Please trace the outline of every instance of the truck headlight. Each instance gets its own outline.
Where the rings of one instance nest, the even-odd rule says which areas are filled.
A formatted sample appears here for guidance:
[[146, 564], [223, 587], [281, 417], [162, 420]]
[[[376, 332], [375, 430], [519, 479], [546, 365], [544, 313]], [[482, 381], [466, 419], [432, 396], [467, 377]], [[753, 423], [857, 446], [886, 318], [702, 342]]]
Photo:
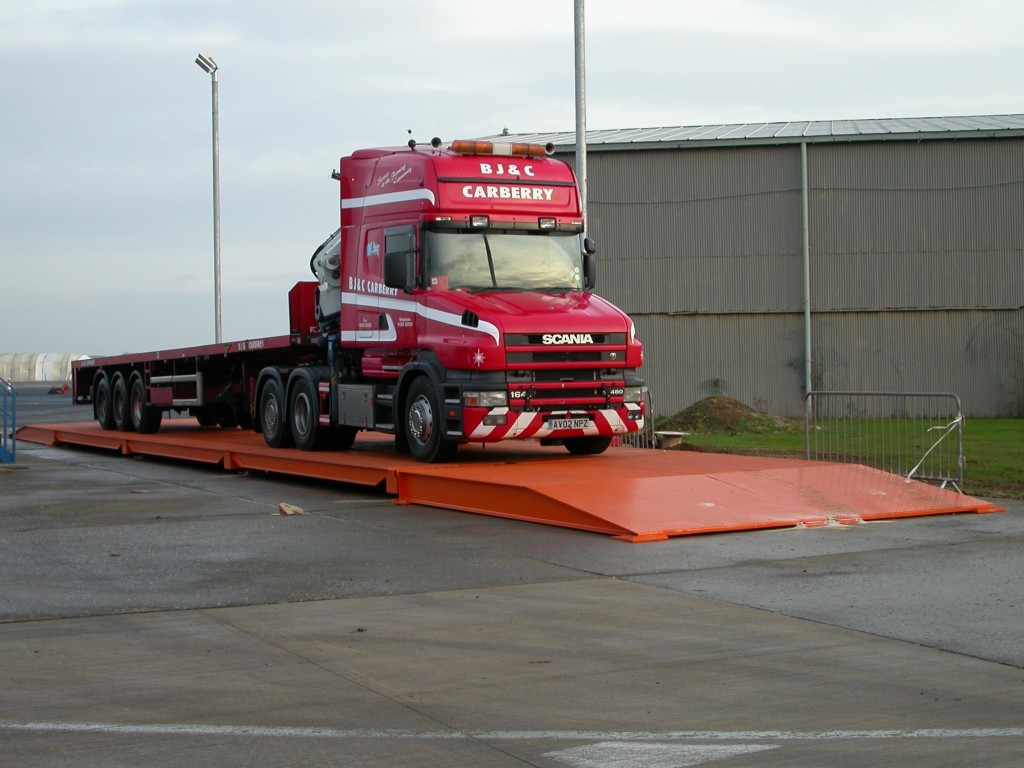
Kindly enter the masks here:
[[643, 395], [644, 387], [640, 386], [635, 387], [628, 387], [624, 388], [623, 393], [624, 402], [629, 403], [639, 403], [643, 401]]
[[463, 396], [463, 404], [467, 407], [507, 407], [508, 403], [507, 391], [464, 391]]

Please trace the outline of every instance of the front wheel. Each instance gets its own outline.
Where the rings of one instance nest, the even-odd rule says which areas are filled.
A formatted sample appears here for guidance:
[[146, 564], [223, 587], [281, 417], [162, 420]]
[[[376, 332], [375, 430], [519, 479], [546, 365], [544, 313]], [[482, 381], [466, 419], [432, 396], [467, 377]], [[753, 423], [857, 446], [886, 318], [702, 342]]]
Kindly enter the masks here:
[[276, 379], [270, 379], [266, 383], [260, 397], [259, 409], [262, 433], [265, 441], [270, 447], [277, 448], [293, 447], [294, 443], [287, 416], [287, 407], [281, 383]]
[[420, 376], [414, 380], [409, 389], [406, 401], [404, 430], [409, 451], [419, 461], [430, 463], [449, 461], [455, 454], [459, 444], [443, 437], [442, 415], [435, 390], [427, 376]]
[[562, 442], [568, 451], [575, 455], [595, 455], [603, 453], [610, 445], [612, 438], [608, 437], [590, 436], [584, 437], [564, 438]]

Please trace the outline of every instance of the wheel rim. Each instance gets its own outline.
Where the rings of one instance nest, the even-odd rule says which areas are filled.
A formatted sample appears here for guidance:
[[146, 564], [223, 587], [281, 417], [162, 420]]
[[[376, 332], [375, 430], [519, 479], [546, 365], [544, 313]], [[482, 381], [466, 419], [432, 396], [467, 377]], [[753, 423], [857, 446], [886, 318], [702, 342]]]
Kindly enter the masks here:
[[124, 386], [119, 380], [114, 387], [112, 402], [115, 419], [123, 419], [128, 412], [127, 409], [126, 394], [124, 391]]
[[306, 393], [302, 392], [295, 397], [293, 412], [293, 425], [297, 433], [303, 435], [308, 434], [311, 424], [311, 405]]
[[278, 421], [280, 416], [278, 402], [275, 396], [271, 395], [266, 398], [263, 411], [263, 425], [265, 430], [271, 434], [276, 434], [278, 430]]
[[133, 387], [131, 398], [131, 412], [135, 423], [141, 423], [145, 406], [144, 395], [135, 388]]
[[108, 418], [111, 411], [111, 406], [109, 389], [102, 387], [98, 387], [96, 397], [96, 409], [100, 420]]
[[431, 405], [425, 396], [418, 396], [411, 405], [409, 409], [408, 426], [409, 434], [421, 445], [427, 445], [432, 437], [433, 429], [433, 418]]

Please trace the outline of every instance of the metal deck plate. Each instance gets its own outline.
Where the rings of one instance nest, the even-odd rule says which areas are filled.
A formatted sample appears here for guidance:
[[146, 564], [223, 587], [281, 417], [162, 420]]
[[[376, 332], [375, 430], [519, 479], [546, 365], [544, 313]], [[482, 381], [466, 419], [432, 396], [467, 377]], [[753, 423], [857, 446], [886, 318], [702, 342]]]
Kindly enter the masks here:
[[193, 420], [166, 421], [160, 432], [152, 435], [103, 431], [94, 423], [29, 426], [18, 429], [18, 439], [49, 445], [77, 445], [219, 465], [228, 470], [249, 469], [384, 488], [401, 504], [418, 504], [605, 533], [630, 542], [656, 541], [679, 535], [798, 526], [850, 525], [865, 521], [962, 512], [985, 513], [1003, 511], [991, 503], [859, 465], [701, 453], [614, 448], [599, 457], [568, 456], [561, 448], [514, 442], [460, 448], [458, 464], [424, 465], [394, 451], [391, 437], [373, 434], [360, 435], [353, 450], [345, 452], [308, 452], [268, 448], [259, 435], [248, 431], [198, 427]]

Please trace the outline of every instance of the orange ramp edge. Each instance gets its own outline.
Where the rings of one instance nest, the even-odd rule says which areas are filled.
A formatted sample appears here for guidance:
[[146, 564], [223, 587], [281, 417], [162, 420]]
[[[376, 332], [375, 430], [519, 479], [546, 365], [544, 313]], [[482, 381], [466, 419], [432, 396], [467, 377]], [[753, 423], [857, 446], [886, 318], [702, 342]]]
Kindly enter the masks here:
[[390, 436], [362, 433], [353, 450], [345, 452], [308, 452], [271, 448], [253, 431], [200, 428], [194, 420], [172, 420], [154, 435], [102, 431], [95, 423], [30, 426], [19, 428], [17, 438], [46, 445], [75, 445], [219, 465], [228, 470], [254, 470], [384, 488], [401, 504], [416, 504], [535, 522], [607, 534], [629, 542], [646, 542], [693, 534], [801, 526], [850, 525], [866, 521], [965, 512], [983, 513], [1004, 511], [988, 502], [859, 465], [813, 462], [790, 459], [618, 448], [596, 457], [576, 457], [531, 443], [508, 442], [494, 446], [465, 446], [456, 465], [424, 465], [394, 451]]

